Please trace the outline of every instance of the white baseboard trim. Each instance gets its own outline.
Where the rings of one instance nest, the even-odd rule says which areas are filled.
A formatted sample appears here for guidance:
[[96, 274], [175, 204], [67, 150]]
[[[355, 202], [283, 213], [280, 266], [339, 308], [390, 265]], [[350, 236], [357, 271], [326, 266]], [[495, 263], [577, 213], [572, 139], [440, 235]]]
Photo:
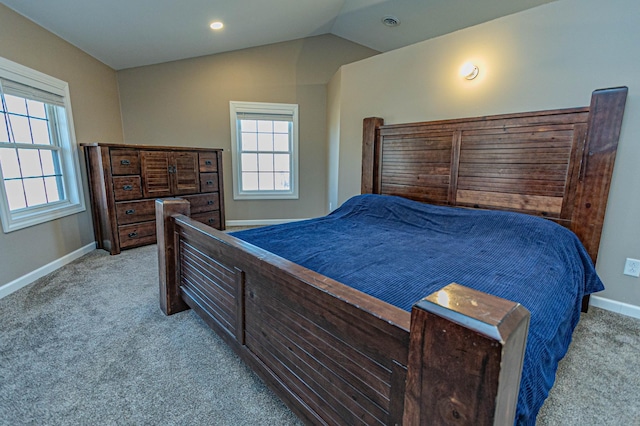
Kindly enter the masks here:
[[292, 222], [307, 220], [305, 217], [301, 219], [269, 219], [247, 220], [229, 220], [225, 221], [226, 228], [227, 227], [255, 226], [265, 226], [274, 225]]
[[92, 243], [78, 249], [33, 271], [6, 284], [0, 286], [0, 299], [32, 283], [38, 279], [48, 274], [96, 249], [96, 243], [92, 241]]
[[617, 301], [597, 296], [592, 295], [590, 298], [590, 306], [593, 306], [607, 310], [631, 317], [640, 319], [640, 307], [622, 302]]

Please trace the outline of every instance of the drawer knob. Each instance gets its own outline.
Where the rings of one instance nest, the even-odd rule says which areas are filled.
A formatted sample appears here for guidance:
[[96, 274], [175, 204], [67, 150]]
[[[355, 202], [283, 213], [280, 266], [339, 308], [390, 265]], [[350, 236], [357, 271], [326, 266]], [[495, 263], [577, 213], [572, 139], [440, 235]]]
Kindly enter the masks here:
[[205, 160], [205, 165], [212, 165], [212, 161], [210, 160]]
[[123, 188], [123, 190], [127, 191], [131, 191], [133, 190], [133, 186], [131, 185], [124, 185]]
[[138, 236], [136, 235], [138, 235], [137, 232], [132, 232], [127, 235], [131, 238]]
[[125, 165], [126, 166], [131, 164], [130, 161], [131, 160], [125, 160], [127, 159], [123, 160], [120, 161], [121, 165]]
[[207, 205], [213, 205], [214, 203], [214, 201], [212, 200], [208, 200], [207, 203]]
[[216, 221], [212, 218], [209, 218], [208, 220], [208, 224], [209, 222], [210, 224], [215, 222]]
[[213, 185], [213, 181], [212, 180], [208, 180], [207, 182], [206, 180], [206, 185]]
[[135, 209], [129, 209], [125, 211], [125, 214], [130, 215], [134, 214], [135, 213]]

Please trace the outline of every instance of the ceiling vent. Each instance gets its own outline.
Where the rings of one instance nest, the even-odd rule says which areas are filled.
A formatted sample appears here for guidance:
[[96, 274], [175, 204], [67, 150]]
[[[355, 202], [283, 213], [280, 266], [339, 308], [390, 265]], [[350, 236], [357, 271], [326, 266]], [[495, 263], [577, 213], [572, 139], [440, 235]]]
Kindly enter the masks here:
[[381, 22], [385, 25], [389, 27], [395, 27], [399, 25], [400, 25], [400, 21], [397, 17], [393, 16], [386, 16], [381, 19]]

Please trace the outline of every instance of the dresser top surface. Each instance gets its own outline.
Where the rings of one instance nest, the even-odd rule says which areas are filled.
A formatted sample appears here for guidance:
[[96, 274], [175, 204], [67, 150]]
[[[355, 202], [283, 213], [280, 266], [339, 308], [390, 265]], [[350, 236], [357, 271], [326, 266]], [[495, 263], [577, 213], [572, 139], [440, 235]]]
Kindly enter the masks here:
[[85, 147], [102, 147], [106, 148], [129, 149], [149, 150], [178, 151], [205, 151], [209, 152], [214, 151], [220, 152], [224, 150], [220, 148], [187, 147], [183, 146], [159, 146], [139, 144], [128, 144], [106, 143], [81, 143], [80, 146]]

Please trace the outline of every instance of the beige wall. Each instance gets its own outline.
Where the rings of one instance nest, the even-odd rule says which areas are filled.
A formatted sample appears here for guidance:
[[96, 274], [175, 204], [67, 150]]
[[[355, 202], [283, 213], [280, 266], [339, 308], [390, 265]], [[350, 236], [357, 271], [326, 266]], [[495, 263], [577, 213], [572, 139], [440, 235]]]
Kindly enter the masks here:
[[[640, 307], [640, 279], [622, 275], [625, 258], [640, 258], [640, 175], [637, 168], [640, 157], [640, 16], [637, 0], [559, 0], [549, 4], [345, 66], [342, 70], [339, 106], [340, 139], [329, 144], [339, 146], [339, 165], [329, 164], [329, 170], [339, 175], [328, 178], [337, 183], [338, 200], [342, 202], [360, 191], [360, 181], [362, 117], [381, 116], [388, 123], [481, 115], [589, 105], [591, 90], [627, 84], [629, 93], [598, 261], [597, 269], [607, 288], [600, 296]], [[468, 59], [480, 66], [480, 76], [472, 82], [458, 78], [458, 69]]]
[[334, 211], [338, 206], [338, 170], [340, 162], [340, 133], [341, 99], [342, 89], [341, 85], [342, 77], [342, 67], [334, 75], [328, 84], [327, 121], [328, 142], [327, 149], [328, 166], [327, 171], [328, 186], [327, 197], [327, 211]]
[[[120, 143], [123, 139], [115, 71], [80, 50], [0, 4], [0, 56], [65, 81], [69, 83], [77, 143], [108, 140]], [[94, 239], [90, 213], [85, 212], [6, 234], [0, 232], [0, 285], [5, 284], [91, 243]], [[85, 187], [85, 203], [89, 206], [88, 192]], [[83, 169], [83, 182], [87, 181]]]
[[[305, 218], [321, 215], [326, 212], [327, 186], [327, 142], [326, 131], [327, 85], [332, 76], [341, 65], [371, 56], [377, 52], [332, 35], [325, 35], [226, 53], [119, 71], [118, 76], [125, 139], [127, 143], [224, 148], [226, 220], [249, 220]], [[253, 201], [233, 201], [231, 175], [229, 100], [242, 101], [299, 103], [299, 151], [300, 183], [299, 200]]]

